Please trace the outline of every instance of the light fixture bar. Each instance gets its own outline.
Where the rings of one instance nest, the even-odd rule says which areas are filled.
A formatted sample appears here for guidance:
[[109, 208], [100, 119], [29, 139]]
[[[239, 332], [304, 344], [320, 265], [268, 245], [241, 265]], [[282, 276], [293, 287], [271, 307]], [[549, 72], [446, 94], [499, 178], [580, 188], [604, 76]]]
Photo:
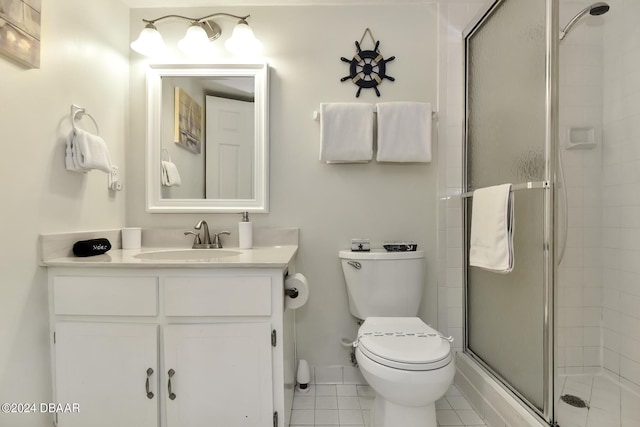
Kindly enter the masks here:
[[241, 16], [235, 15], [227, 13], [216, 13], [198, 19], [198, 22], [203, 22], [208, 20], [216, 16], [225, 16], [235, 18], [240, 20], [241, 21], [246, 21], [250, 16], [251, 15]]
[[194, 18], [178, 15], [173, 14], [160, 17], [152, 20], [142, 19], [142, 21], [148, 24], [155, 24], [155, 23], [166, 19], [173, 18], [181, 19], [189, 21], [193, 23], [194, 22], [202, 23], [214, 17], [219, 16], [226, 16], [238, 19], [242, 21], [246, 21], [246, 19], [250, 17], [250, 15], [242, 16], [235, 15], [227, 13], [216, 13], [199, 18]]
[[145, 24], [154, 26], [157, 22], [172, 18], [185, 20], [191, 22], [192, 24], [197, 23], [202, 24], [202, 27], [205, 31], [210, 41], [213, 41], [219, 38], [222, 32], [220, 27], [216, 22], [210, 19], [219, 16], [224, 16], [239, 19], [241, 23], [247, 23], [246, 21], [251, 15], [241, 16], [228, 13], [220, 12], [197, 18], [193, 18], [185, 16], [173, 14], [163, 16], [152, 20], [142, 19]]
[[222, 32], [221, 28], [212, 18], [223, 16], [238, 19], [232, 35], [225, 44], [228, 50], [236, 54], [244, 55], [261, 51], [262, 45], [255, 37], [247, 22], [250, 15], [240, 16], [228, 13], [220, 12], [197, 18], [193, 18], [181, 15], [171, 14], [152, 19], [142, 19], [145, 26], [138, 39], [131, 43], [132, 49], [146, 56], [153, 56], [161, 54], [167, 49], [155, 25], [158, 22], [169, 19], [178, 19], [188, 21], [190, 25], [184, 38], [178, 42], [179, 49], [189, 55], [195, 55], [207, 50], [208, 43], [219, 38]]

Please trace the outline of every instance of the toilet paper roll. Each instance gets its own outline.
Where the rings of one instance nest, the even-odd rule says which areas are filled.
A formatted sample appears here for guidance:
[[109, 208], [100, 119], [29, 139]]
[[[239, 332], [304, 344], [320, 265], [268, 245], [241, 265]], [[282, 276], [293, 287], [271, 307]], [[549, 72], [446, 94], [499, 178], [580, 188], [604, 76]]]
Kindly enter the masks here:
[[284, 286], [285, 290], [290, 290], [295, 288], [298, 292], [296, 297], [285, 295], [285, 309], [296, 309], [301, 307], [307, 302], [309, 295], [309, 286], [306, 277], [300, 273], [297, 273], [285, 279]]

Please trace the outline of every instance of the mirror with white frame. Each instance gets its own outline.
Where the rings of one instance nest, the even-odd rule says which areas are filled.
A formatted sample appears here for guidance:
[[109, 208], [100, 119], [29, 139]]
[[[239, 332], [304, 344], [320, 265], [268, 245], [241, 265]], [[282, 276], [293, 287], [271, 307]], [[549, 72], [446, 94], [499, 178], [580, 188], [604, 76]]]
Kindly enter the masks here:
[[152, 64], [147, 71], [147, 162], [146, 177], [147, 211], [154, 213], [197, 212], [268, 212], [268, 66], [264, 63], [244, 63], [240, 64], [176, 64], [166, 65]]

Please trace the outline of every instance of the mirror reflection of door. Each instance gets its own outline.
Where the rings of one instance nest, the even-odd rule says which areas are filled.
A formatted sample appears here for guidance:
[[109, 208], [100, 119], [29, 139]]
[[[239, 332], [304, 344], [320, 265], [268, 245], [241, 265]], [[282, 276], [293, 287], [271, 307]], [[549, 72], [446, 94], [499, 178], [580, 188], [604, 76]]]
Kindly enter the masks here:
[[252, 199], [254, 194], [253, 187], [254, 178], [253, 174], [254, 132], [254, 103], [243, 101], [212, 96], [206, 96], [206, 136], [205, 140], [207, 157], [206, 158], [206, 199]]

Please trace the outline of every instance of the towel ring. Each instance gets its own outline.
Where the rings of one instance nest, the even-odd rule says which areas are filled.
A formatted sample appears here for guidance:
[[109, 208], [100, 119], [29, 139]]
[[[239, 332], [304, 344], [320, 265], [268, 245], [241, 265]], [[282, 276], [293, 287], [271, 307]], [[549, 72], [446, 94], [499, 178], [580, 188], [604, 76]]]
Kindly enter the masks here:
[[73, 130], [77, 130], [76, 126], [75, 124], [76, 120], [81, 120], [85, 115], [89, 117], [95, 125], [97, 134], [99, 135], [99, 127], [96, 121], [91, 114], [87, 113], [85, 108], [80, 107], [72, 103], [71, 108], [71, 119]]
[[167, 148], [163, 148], [161, 151], [161, 160], [164, 161], [171, 162], [171, 157], [168, 149]]

